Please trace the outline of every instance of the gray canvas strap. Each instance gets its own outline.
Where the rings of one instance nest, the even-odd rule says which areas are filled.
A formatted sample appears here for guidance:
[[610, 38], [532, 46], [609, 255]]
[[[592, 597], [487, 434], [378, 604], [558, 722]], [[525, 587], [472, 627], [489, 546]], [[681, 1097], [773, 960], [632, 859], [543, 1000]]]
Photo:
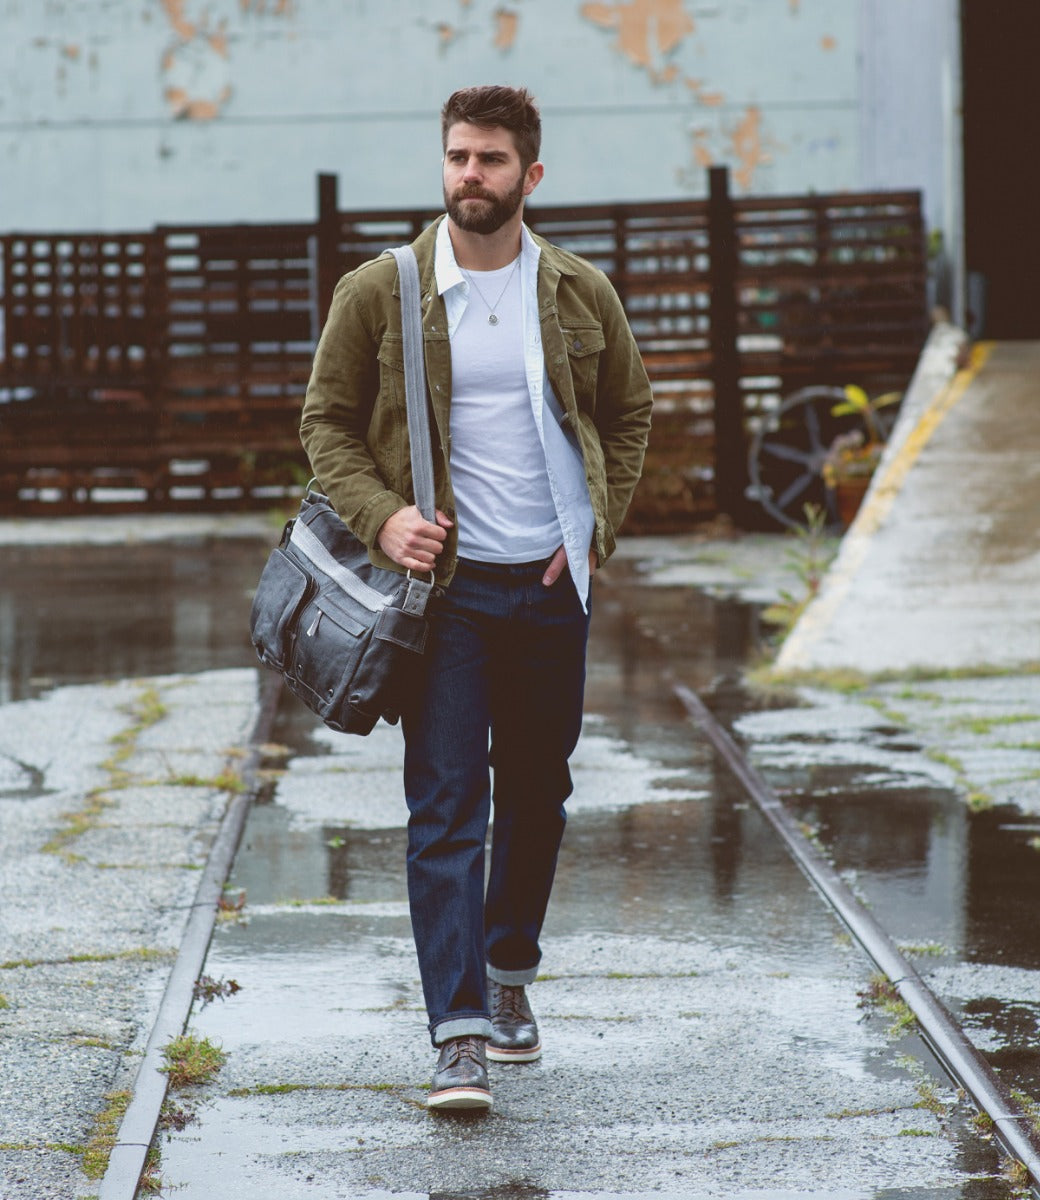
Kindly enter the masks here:
[[410, 245], [390, 249], [398, 264], [401, 297], [403, 350], [408, 426], [411, 451], [411, 464], [415, 502], [425, 520], [435, 522], [435, 512], [432, 449], [426, 394], [420, 299], [420, 282], [417, 261]]
[[372, 612], [378, 612], [391, 603], [392, 597], [385, 595], [371, 587], [336, 559], [306, 523], [297, 519], [293, 524], [290, 536], [290, 543], [306, 556], [314, 565], [338, 584], [343, 591]]

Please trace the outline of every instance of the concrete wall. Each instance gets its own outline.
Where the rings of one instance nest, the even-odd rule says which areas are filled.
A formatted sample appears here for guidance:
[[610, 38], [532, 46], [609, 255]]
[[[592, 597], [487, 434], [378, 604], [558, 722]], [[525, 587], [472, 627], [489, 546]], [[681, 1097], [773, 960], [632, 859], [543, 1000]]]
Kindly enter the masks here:
[[314, 212], [315, 172], [338, 172], [342, 204], [349, 207], [440, 203], [438, 106], [454, 87], [480, 82], [525, 83], [543, 106], [547, 174], [537, 198], [550, 203], [703, 196], [708, 164], [729, 162], [737, 190], [750, 193], [923, 186], [931, 226], [949, 226], [952, 213], [950, 51], [956, 40], [956, 0], [265, 0], [0, 0], [0, 229], [145, 228], [157, 222], [308, 219]]

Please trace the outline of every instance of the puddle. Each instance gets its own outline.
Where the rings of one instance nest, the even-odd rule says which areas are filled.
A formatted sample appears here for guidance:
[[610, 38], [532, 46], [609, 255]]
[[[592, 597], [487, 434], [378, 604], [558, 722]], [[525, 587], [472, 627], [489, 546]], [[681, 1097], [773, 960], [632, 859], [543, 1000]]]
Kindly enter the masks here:
[[103, 546], [0, 547], [0, 703], [34, 697], [53, 686], [253, 665], [256, 661], [247, 633], [248, 598], [268, 551], [255, 540], [200, 540]]

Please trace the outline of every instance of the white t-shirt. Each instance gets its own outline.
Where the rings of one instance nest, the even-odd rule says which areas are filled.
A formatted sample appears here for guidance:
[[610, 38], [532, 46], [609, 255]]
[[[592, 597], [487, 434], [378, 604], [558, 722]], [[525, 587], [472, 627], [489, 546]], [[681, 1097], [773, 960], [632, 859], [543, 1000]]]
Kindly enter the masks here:
[[[450, 468], [456, 507], [459, 556], [478, 561], [501, 563], [536, 561], [548, 557], [564, 542], [548, 476], [544, 449], [535, 424], [525, 366], [521, 277], [518, 261], [488, 272], [464, 271], [471, 283], [467, 305], [451, 337], [452, 382]], [[488, 323], [492, 306], [498, 323]]]

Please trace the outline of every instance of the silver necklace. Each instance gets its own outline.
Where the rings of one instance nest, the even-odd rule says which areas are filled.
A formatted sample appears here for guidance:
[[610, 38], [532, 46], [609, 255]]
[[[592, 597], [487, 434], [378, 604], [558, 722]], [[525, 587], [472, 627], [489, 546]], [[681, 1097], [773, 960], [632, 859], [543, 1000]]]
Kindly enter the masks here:
[[469, 272], [462, 272], [475, 289], [488, 310], [488, 324], [494, 326], [499, 323], [499, 319], [495, 311], [502, 300], [520, 263], [520, 255], [514, 261], [513, 268], [510, 272], [505, 284], [494, 305], [489, 303], [473, 277]]

